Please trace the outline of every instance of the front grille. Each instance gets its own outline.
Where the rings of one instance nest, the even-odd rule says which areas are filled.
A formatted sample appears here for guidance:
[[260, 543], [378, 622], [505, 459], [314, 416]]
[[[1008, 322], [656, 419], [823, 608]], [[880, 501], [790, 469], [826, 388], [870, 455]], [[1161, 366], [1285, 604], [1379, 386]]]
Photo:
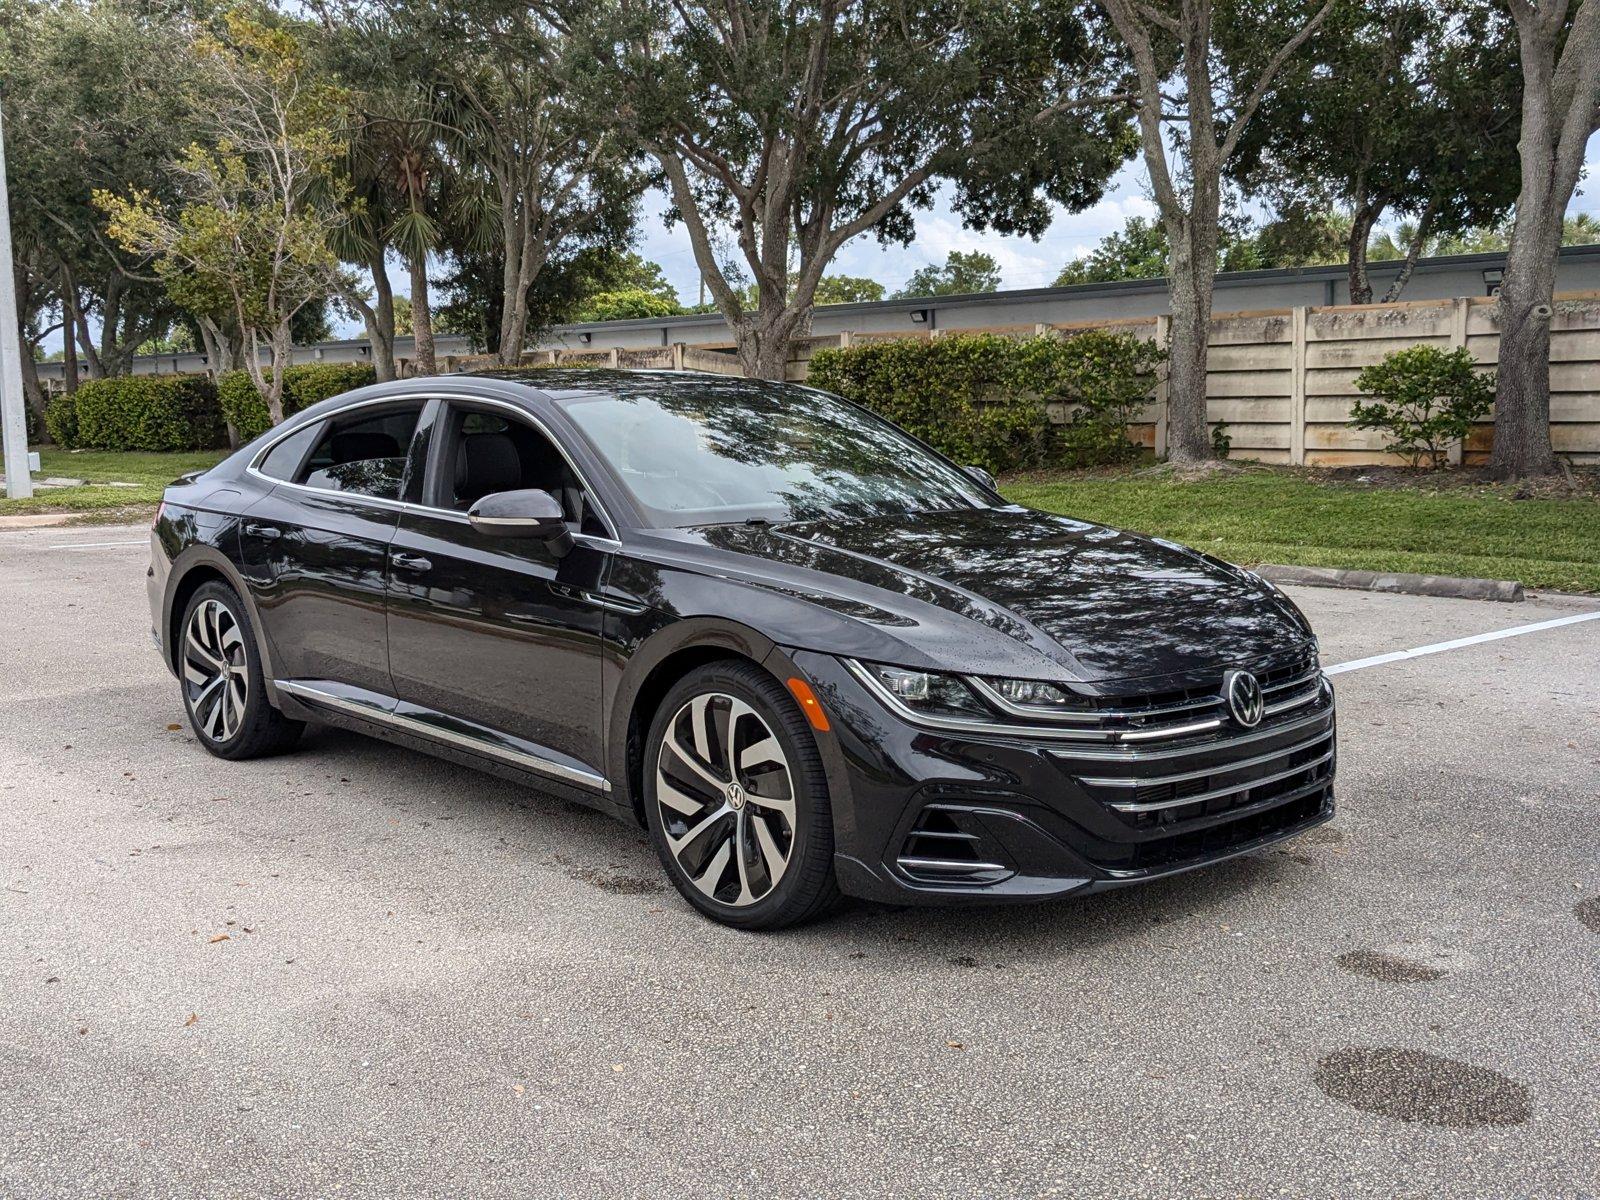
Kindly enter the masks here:
[[1225, 853], [1231, 849], [1311, 821], [1321, 813], [1326, 802], [1326, 785], [1289, 803], [1279, 804], [1224, 823], [1136, 845], [1130, 859], [1118, 865], [1130, 870], [1150, 870], [1175, 865], [1198, 858]]
[[[1027, 715], [1063, 732], [1059, 736], [1086, 741], [1104, 741], [1118, 746], [1203, 736], [1225, 725], [1229, 718], [1220, 675], [1190, 687], [1157, 692], [1075, 697], [1073, 707]], [[1309, 649], [1256, 670], [1269, 718], [1316, 701], [1323, 678], [1314, 650]], [[990, 690], [991, 704], [998, 699]], [[1012, 715], [1023, 715], [1021, 710], [1012, 710]]]
[[1330, 790], [1337, 758], [1332, 689], [1310, 656], [1276, 664], [1257, 673], [1267, 702], [1264, 721], [1255, 728], [1242, 728], [1228, 716], [1220, 696], [1214, 697], [1216, 718], [1209, 728], [1146, 738], [1123, 737], [1109, 745], [1059, 747], [1051, 753], [1088, 799], [1100, 803], [1125, 835], [1104, 831], [1095, 836], [1094, 860], [1117, 871], [1149, 869], [1219, 852], [1305, 821], [1322, 808]]
[[1334, 732], [1318, 723], [1310, 734], [1266, 751], [1177, 772], [1129, 777], [1077, 775], [1078, 783], [1136, 828], [1150, 829], [1225, 812], [1291, 793], [1331, 775], [1334, 752]]

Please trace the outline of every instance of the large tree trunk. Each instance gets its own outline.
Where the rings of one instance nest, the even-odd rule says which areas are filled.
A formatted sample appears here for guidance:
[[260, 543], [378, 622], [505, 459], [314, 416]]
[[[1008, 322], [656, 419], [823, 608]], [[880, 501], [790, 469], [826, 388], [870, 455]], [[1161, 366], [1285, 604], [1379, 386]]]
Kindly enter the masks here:
[[1363, 305], [1372, 303], [1373, 291], [1369, 275], [1368, 250], [1373, 229], [1383, 210], [1383, 205], [1361, 201], [1355, 209], [1348, 241], [1348, 286], [1349, 304]]
[[384, 257], [380, 252], [369, 265], [374, 288], [374, 303], [372, 307], [372, 320], [366, 324], [372, 351], [377, 380], [381, 382], [393, 380], [397, 375], [394, 347], [396, 333], [392, 286], [388, 277]]
[[360, 314], [368, 341], [377, 382], [387, 382], [396, 379], [398, 374], [394, 355], [395, 325], [392, 288], [388, 279], [381, 251], [368, 265], [373, 283], [374, 299], [370, 304], [363, 293], [352, 282], [350, 286], [340, 286], [340, 292], [347, 304]]
[[63, 333], [63, 388], [67, 395], [75, 394], [78, 384], [78, 359], [75, 339], [71, 331], [76, 330], [79, 310], [77, 291], [69, 272], [63, 271], [62, 277]]
[[1556, 467], [1550, 428], [1550, 325], [1563, 216], [1581, 173], [1587, 142], [1596, 125], [1596, 106], [1600, 93], [1600, 4], [1592, 0], [1571, 12], [1566, 5], [1533, 7], [1519, 0], [1510, 7], [1518, 27], [1523, 86], [1519, 148], [1521, 175], [1515, 222], [1499, 299], [1500, 342], [1491, 473], [1499, 479], [1552, 473]]
[[32, 412], [37, 436], [47, 443], [52, 441], [45, 423], [46, 396], [38, 374], [36, 361], [33, 356], [34, 347], [24, 339], [21, 345], [21, 369], [25, 402]]
[[1193, 200], [1187, 219], [1166, 222], [1171, 246], [1170, 272], [1171, 335], [1168, 370], [1168, 461], [1182, 464], [1208, 461], [1214, 457], [1207, 416], [1207, 385], [1208, 349], [1218, 251], [1217, 205], [1203, 195]]
[[1557, 254], [1545, 246], [1559, 247], [1560, 210], [1546, 207], [1543, 221], [1533, 212], [1525, 220], [1520, 212], [1501, 288], [1498, 305], [1499, 341], [1494, 437], [1491, 468], [1495, 478], [1516, 478], [1553, 473], [1556, 465], [1550, 434], [1550, 333]]
[[410, 261], [411, 298], [414, 345], [413, 373], [417, 375], [435, 375], [437, 371], [428, 284], [426, 257], [418, 254]]

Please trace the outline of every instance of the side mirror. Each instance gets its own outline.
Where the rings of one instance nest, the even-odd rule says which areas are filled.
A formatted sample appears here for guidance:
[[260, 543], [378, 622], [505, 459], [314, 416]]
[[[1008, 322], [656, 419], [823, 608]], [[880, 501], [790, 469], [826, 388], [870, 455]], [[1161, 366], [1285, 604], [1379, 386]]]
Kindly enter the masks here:
[[987, 470], [978, 466], [965, 466], [964, 470], [970, 477], [992, 491], [997, 491], [997, 484], [994, 476]]
[[490, 494], [481, 498], [469, 508], [468, 521], [475, 530], [490, 536], [542, 540], [556, 557], [563, 557], [573, 549], [574, 543], [560, 503], [546, 491], [538, 489], [523, 489]]

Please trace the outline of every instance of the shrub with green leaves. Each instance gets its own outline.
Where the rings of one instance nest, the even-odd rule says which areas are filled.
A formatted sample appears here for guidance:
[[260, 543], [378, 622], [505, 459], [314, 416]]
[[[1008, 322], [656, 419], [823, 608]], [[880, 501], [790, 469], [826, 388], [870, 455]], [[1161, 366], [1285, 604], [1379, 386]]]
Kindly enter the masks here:
[[[324, 363], [295, 364], [285, 370], [283, 397], [284, 416], [288, 416], [323, 400], [376, 381], [375, 369], [367, 363]], [[247, 372], [240, 370], [223, 373], [218, 380], [217, 389], [223, 415], [233, 426], [241, 440], [250, 440], [265, 432], [271, 424], [266, 404]], [[270, 381], [272, 374], [269, 370], [266, 375]]]
[[207, 375], [131, 375], [89, 380], [80, 384], [70, 404], [63, 405], [64, 396], [52, 402], [46, 418], [53, 436], [65, 446], [113, 450], [165, 452], [209, 449], [227, 444], [216, 389]]
[[1137, 420], [1155, 385], [1154, 369], [1165, 359], [1165, 352], [1152, 341], [1129, 334], [1089, 329], [1068, 338], [1039, 337], [1020, 343], [1021, 381], [1050, 400], [1073, 406], [1070, 418], [1061, 432], [1061, 447], [1068, 466], [1090, 466], [1127, 461], [1138, 456], [1142, 448], [1128, 437], [1128, 427]]
[[1471, 353], [1463, 347], [1448, 352], [1435, 346], [1415, 346], [1389, 354], [1380, 363], [1364, 368], [1356, 377], [1356, 387], [1374, 399], [1353, 405], [1350, 422], [1355, 428], [1379, 431], [1389, 437], [1385, 450], [1405, 457], [1413, 468], [1424, 464], [1436, 468], [1444, 465], [1449, 445], [1466, 440], [1473, 425], [1488, 415], [1494, 401], [1494, 375], [1477, 370]]
[[75, 395], [62, 392], [49, 396], [46, 401], [44, 417], [45, 428], [53, 442], [65, 449], [77, 448], [78, 443], [78, 426]]
[[[1125, 334], [1092, 331], [1067, 339], [1050, 336], [1016, 339], [993, 334], [952, 335], [930, 340], [896, 340], [818, 351], [810, 361], [809, 383], [841, 395], [890, 419], [960, 463], [980, 466], [997, 473], [1046, 464], [1062, 449], [1074, 462], [1099, 462], [1133, 456], [1139, 449], [1126, 437], [1126, 428], [1153, 388], [1151, 370], [1165, 353], [1151, 343]], [[1075, 405], [1074, 414], [1058, 444], [1046, 407], [1053, 402]]]

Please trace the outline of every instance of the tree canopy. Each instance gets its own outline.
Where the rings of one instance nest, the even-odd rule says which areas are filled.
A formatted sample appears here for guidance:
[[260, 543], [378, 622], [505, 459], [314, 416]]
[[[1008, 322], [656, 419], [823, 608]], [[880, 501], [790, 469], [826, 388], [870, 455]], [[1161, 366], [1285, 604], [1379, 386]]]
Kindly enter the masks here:
[[924, 266], [912, 274], [896, 294], [895, 298], [910, 298], [981, 293], [998, 290], [1001, 280], [1000, 266], [994, 257], [982, 251], [950, 251], [944, 264]]
[[[612, 7], [613, 31], [596, 60], [617, 64], [599, 82], [626, 121], [626, 136], [654, 157], [713, 299], [732, 325], [747, 375], [780, 378], [789, 341], [805, 331], [825, 269], [846, 241], [869, 231], [884, 241], [910, 241], [915, 210], [930, 205], [937, 180], [951, 181], [955, 207], [971, 222], [1036, 234], [1049, 223], [1049, 200], [1073, 208], [1092, 203], [1133, 147], [1113, 65], [1106, 58], [1092, 11], [1073, 4], [1026, 5], [1015, 0], [926, 0], [888, 5], [879, 0], [644, 0]], [[737, 274], [718, 257], [718, 229], [729, 229], [740, 260]]]

